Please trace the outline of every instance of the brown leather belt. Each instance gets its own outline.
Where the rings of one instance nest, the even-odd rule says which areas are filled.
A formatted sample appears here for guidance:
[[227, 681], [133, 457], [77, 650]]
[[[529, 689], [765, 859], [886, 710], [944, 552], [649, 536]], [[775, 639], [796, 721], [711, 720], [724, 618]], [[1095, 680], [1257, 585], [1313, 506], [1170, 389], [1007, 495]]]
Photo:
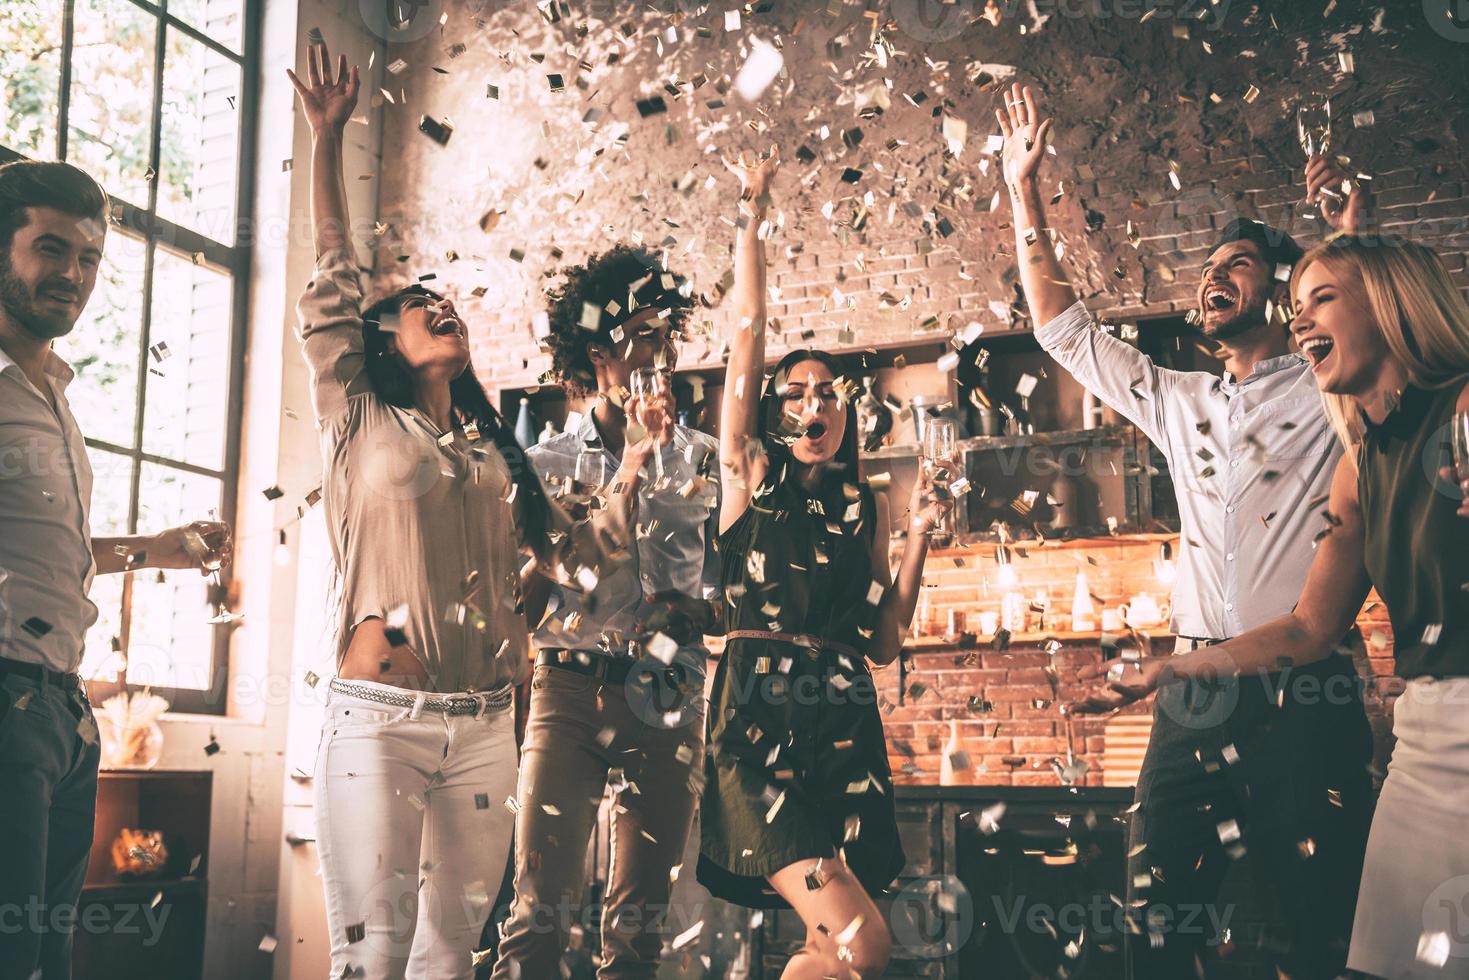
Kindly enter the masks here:
[[754, 639], [786, 643], [818, 651], [828, 650], [851, 657], [859, 658], [863, 656], [858, 650], [846, 644], [826, 639], [815, 634], [801, 634], [755, 630], [730, 630], [725, 635], [726, 640], [739, 639]]

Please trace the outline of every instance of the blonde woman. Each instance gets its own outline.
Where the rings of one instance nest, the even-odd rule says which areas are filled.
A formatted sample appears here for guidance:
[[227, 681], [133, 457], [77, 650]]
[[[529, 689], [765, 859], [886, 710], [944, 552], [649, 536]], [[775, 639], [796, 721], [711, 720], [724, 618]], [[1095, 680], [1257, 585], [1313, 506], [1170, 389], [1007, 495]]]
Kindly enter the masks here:
[[1469, 888], [1469, 845], [1463, 835], [1463, 807], [1469, 799], [1469, 546], [1469, 480], [1457, 487], [1448, 460], [1448, 432], [1456, 414], [1469, 412], [1469, 308], [1435, 253], [1419, 244], [1344, 235], [1314, 248], [1299, 263], [1292, 279], [1293, 333], [1311, 366], [1346, 452], [1334, 476], [1323, 535], [1300, 601], [1292, 612], [1226, 643], [1167, 658], [1151, 658], [1080, 708], [1093, 711], [1146, 696], [1164, 679], [1272, 671], [1284, 657], [1299, 665], [1326, 657], [1354, 619], [1374, 586], [1387, 606], [1394, 634], [1396, 673], [1405, 683], [1394, 709], [1395, 748], [1372, 825], [1347, 965], [1364, 976], [1400, 980], [1423, 977], [1469, 979], [1469, 944], [1462, 919]]

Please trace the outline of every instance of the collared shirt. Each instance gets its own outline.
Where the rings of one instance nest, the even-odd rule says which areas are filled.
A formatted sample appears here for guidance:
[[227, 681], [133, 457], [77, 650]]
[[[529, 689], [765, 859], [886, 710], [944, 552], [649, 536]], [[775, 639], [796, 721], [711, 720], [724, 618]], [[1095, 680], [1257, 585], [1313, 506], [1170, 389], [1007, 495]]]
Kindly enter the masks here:
[[359, 272], [350, 247], [324, 252], [298, 305], [299, 332], [310, 373], [312, 400], [324, 461], [322, 497], [337, 574], [335, 645], [339, 665], [357, 625], [371, 617], [402, 630], [406, 644], [422, 663], [438, 691], [488, 690], [521, 682], [529, 673], [528, 628], [519, 604], [519, 526], [515, 489], [506, 460], [487, 436], [471, 444], [460, 429], [444, 435], [417, 411], [389, 404], [377, 396], [365, 367]]
[[97, 607], [86, 596], [96, 573], [88, 521], [93, 477], [84, 441], [63, 392], [75, 375], [61, 357], [49, 352], [44, 370], [54, 403], [35, 387], [12, 359], [0, 350], [0, 656], [43, 665], [52, 670], [69, 673], [77, 671], [82, 661], [85, 634], [98, 617]]
[[[704, 433], [677, 425], [671, 443], [660, 449], [664, 478], [657, 481], [653, 463], [649, 463], [639, 483], [635, 516], [637, 547], [629, 550], [628, 560], [603, 574], [589, 596], [553, 585], [551, 600], [555, 605], [533, 637], [534, 647], [597, 651], [603, 636], [632, 635], [638, 621], [649, 611], [644, 596], [671, 590], [707, 600], [719, 598], [720, 566], [716, 550], [719, 493], [716, 440]], [[602, 476], [610, 482], [621, 461], [605, 448], [590, 411], [562, 433], [526, 453], [548, 488], [576, 477], [577, 458], [585, 453], [602, 460]], [[701, 644], [681, 648], [675, 658], [703, 677], [708, 651]]]
[[1296, 353], [1260, 361], [1246, 380], [1162, 369], [1131, 345], [1099, 329], [1081, 301], [1035, 332], [1042, 347], [1096, 396], [1134, 423], [1166, 457], [1178, 497], [1182, 537], [1173, 601], [1172, 629], [1182, 636], [1223, 639], [1235, 636], [1291, 611], [1303, 590], [1330, 485], [1342, 450], [1332, 430], [1307, 360]]

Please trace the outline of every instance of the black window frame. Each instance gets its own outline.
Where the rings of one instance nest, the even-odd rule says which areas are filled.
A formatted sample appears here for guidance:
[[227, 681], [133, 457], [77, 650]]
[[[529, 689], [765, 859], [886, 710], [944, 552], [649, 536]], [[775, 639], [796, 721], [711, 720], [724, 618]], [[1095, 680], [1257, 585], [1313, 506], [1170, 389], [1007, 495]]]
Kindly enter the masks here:
[[[153, 173], [160, 173], [166, 30], [176, 30], [239, 66], [241, 74], [236, 154], [237, 170], [234, 242], [224, 243], [157, 216], [160, 179], [149, 180], [148, 200], [142, 204], [112, 197], [114, 226], [144, 240], [145, 248], [140, 342], [137, 354], [137, 390], [132, 447], [86, 436], [86, 446], [127, 458], [131, 466], [126, 534], [158, 531], [138, 528], [140, 485], [144, 463], [221, 480], [220, 517], [233, 526], [238, 508], [245, 365], [248, 336], [248, 305], [253, 239], [253, 209], [263, 0], [244, 0], [241, 48], [238, 52], [167, 11], [169, 0], [121, 0], [156, 17], [149, 161]], [[215, 469], [142, 451], [146, 415], [155, 259], [160, 246], [173, 255], [231, 276], [230, 361], [223, 465]], [[228, 706], [230, 638], [236, 623], [213, 626], [209, 689], [170, 688], [171, 713], [224, 715]], [[64, 0], [55, 159], [67, 160], [72, 54], [76, 0]], [[127, 650], [134, 573], [124, 573], [120, 644]], [[86, 682], [93, 701], [123, 690], [142, 690], [146, 685], [130, 685], [124, 680]], [[27, 157], [0, 143], [0, 164]], [[221, 571], [226, 590], [233, 592], [233, 568]], [[87, 419], [77, 420], [85, 436]]]

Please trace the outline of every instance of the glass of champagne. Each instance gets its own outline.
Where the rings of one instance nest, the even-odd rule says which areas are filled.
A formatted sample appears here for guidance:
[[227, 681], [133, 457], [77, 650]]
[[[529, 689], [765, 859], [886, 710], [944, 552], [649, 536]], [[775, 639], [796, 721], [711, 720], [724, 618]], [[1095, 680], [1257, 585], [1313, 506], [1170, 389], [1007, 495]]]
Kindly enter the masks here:
[[[1306, 99], [1299, 104], [1296, 111], [1296, 125], [1299, 144], [1308, 159], [1319, 156], [1324, 156], [1330, 152], [1332, 133], [1330, 98], [1315, 96]], [[1335, 189], [1327, 187], [1321, 193], [1337, 201], [1341, 196]]]
[[[630, 381], [630, 393], [641, 401], [644, 413], [654, 407], [661, 411], [665, 407], [671, 388], [671, 380], [667, 371], [656, 368], [638, 368], [633, 371]], [[654, 450], [655, 471], [657, 479], [661, 480], [664, 476], [664, 466], [662, 458], [662, 446], [657, 446]], [[644, 422], [639, 418], [634, 420], [641, 426]]]
[[[949, 479], [948, 472], [935, 463], [955, 463], [957, 453], [957, 429], [954, 421], [946, 418], [929, 417], [924, 422], [923, 454], [925, 467], [931, 479], [937, 484], [947, 484]], [[948, 533], [948, 521], [946, 517], [936, 522], [933, 529], [935, 534], [943, 535]]]
[[577, 456], [575, 464], [574, 481], [574, 493], [592, 495], [602, 488], [606, 481], [606, 469], [605, 458], [601, 452], [584, 448]]
[[[209, 590], [213, 607], [211, 617], [206, 621], [213, 625], [231, 622], [238, 617], [228, 607], [224, 582], [221, 573], [224, 558], [219, 549], [220, 542], [212, 543], [200, 532], [191, 528], [185, 532], [185, 547], [200, 563], [201, 568], [208, 572]], [[208, 510], [208, 521], [216, 523], [220, 522], [216, 507]]]

